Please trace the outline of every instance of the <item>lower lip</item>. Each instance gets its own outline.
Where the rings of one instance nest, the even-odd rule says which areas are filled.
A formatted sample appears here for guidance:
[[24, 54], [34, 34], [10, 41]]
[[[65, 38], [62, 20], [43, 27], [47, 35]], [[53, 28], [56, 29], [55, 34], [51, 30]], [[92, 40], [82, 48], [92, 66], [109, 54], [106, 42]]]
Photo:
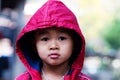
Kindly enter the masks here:
[[52, 54], [48, 56], [52, 59], [58, 59], [59, 57], [59, 55], [57, 54]]

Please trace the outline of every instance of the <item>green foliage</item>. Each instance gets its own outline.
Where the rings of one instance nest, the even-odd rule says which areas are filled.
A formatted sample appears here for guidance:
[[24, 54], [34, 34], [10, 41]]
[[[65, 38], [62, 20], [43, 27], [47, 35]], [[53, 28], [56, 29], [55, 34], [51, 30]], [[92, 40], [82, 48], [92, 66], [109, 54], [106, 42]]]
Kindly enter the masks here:
[[120, 19], [116, 18], [112, 21], [114, 22], [109, 24], [111, 25], [108, 27], [107, 28], [105, 32], [104, 39], [105, 37], [105, 39], [111, 47], [115, 49], [119, 49], [120, 47]]

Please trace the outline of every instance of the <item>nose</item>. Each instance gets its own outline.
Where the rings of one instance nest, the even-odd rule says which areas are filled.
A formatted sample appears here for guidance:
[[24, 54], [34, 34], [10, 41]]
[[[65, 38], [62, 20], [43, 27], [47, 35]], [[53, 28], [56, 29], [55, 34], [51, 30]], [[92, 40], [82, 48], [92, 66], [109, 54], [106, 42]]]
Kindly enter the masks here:
[[49, 47], [50, 50], [58, 50], [59, 48], [58, 42], [54, 40], [52, 41], [51, 42], [51, 43]]

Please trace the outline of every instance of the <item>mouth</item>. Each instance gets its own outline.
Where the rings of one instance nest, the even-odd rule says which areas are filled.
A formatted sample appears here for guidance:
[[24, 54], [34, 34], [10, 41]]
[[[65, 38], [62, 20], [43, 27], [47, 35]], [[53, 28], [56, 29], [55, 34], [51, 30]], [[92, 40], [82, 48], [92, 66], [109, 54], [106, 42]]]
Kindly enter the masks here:
[[60, 55], [57, 53], [52, 53], [48, 56], [52, 59], [58, 59]]

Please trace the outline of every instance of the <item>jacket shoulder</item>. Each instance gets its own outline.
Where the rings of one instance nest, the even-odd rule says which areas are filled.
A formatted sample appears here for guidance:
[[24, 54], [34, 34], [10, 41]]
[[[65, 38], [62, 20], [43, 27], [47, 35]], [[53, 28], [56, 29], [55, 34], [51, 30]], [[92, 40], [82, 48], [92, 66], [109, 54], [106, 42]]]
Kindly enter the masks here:
[[90, 77], [82, 73], [81, 73], [78, 75], [79, 79], [77, 80], [92, 80]]
[[15, 80], [32, 80], [29, 78], [31, 78], [29, 73], [27, 72], [24, 73], [18, 76]]

